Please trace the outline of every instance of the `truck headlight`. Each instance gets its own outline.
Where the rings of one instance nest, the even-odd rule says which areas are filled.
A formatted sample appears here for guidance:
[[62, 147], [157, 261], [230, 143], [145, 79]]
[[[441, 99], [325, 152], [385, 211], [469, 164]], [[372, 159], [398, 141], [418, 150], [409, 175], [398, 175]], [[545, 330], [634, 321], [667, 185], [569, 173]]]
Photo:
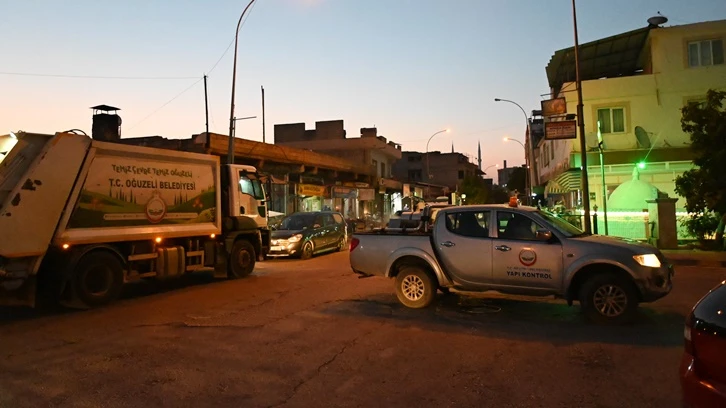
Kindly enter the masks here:
[[302, 238], [302, 234], [298, 234], [291, 236], [288, 240], [288, 242], [293, 243], [299, 242]]
[[633, 256], [635, 261], [642, 266], [648, 267], [657, 268], [661, 267], [661, 262], [655, 254], [645, 254], [641, 255], [637, 255]]

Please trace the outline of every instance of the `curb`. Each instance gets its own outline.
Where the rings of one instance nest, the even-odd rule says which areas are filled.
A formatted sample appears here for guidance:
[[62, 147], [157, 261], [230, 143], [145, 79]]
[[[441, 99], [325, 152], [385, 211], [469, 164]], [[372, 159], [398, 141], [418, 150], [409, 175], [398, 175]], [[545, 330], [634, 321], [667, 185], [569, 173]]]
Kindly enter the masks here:
[[671, 264], [675, 266], [705, 267], [716, 268], [726, 268], [726, 261], [709, 260], [693, 259], [674, 259], [666, 257]]

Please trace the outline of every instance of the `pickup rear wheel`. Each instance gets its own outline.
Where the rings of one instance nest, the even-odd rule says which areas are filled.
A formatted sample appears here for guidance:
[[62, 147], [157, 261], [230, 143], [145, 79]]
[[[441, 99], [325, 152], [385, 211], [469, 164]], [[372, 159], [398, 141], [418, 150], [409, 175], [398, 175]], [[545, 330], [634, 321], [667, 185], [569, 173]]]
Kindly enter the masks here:
[[397, 298], [402, 304], [410, 308], [425, 308], [431, 305], [435, 299], [437, 284], [430, 274], [418, 266], [403, 266], [396, 277], [395, 281]]
[[634, 316], [638, 303], [637, 291], [632, 282], [625, 278], [614, 274], [594, 275], [582, 285], [579, 292], [579, 299], [586, 318], [597, 323], [624, 323], [630, 321]]

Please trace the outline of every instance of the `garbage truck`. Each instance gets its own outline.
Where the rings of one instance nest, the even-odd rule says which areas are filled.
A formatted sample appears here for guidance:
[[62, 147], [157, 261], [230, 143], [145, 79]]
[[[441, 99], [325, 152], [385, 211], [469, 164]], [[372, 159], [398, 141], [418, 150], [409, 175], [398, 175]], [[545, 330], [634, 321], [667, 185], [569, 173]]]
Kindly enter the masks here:
[[228, 164], [221, 165], [218, 156], [100, 141], [72, 131], [47, 134], [20, 132], [0, 136], [0, 305], [21, 305], [34, 307], [42, 300], [74, 307], [96, 307], [115, 301], [125, 283], [145, 279], [165, 280], [188, 273], [205, 271], [228, 278], [242, 278], [253, 272], [257, 258], [269, 245], [265, 193], [256, 168], [252, 166]]

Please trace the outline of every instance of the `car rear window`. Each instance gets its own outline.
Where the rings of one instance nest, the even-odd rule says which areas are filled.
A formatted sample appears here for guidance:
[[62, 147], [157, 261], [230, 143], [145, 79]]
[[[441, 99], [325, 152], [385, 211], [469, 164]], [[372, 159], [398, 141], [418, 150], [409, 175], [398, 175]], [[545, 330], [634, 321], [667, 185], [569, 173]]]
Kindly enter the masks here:
[[726, 281], [725, 281], [715, 288], [707, 295], [706, 295], [696, 307], [693, 312], [697, 321], [696, 325], [711, 329], [726, 337]]

